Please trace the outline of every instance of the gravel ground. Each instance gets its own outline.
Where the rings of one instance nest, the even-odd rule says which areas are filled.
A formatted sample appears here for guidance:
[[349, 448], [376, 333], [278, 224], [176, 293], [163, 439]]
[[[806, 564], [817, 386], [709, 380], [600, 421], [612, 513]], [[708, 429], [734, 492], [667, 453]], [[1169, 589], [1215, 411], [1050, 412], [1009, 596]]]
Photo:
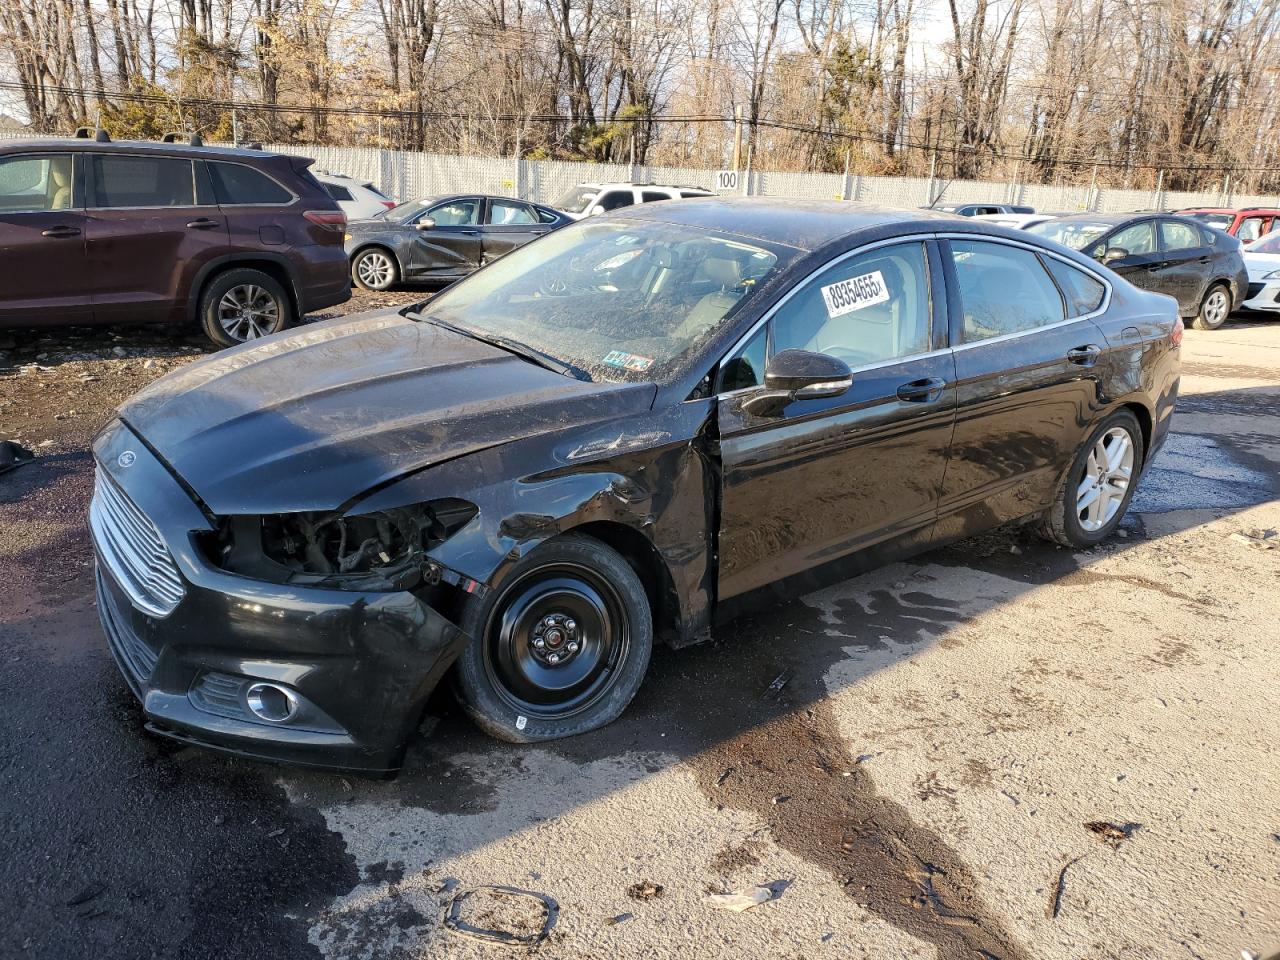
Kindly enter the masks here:
[[[40, 462], [0, 477], [0, 931], [0, 957], [490, 958], [514, 953], [446, 930], [443, 918], [457, 893], [497, 883], [550, 895], [559, 907], [539, 955], [552, 958], [765, 957], [1229, 958], [1280, 944], [1280, 712], [1277, 707], [1280, 547], [1266, 549], [1280, 523], [1280, 325], [1237, 320], [1216, 333], [1187, 332], [1176, 434], [1147, 475], [1121, 536], [1083, 555], [1047, 546], [1023, 532], [1001, 532], [901, 563], [728, 626], [711, 645], [658, 653], [634, 707], [612, 727], [556, 745], [519, 747], [486, 740], [438, 697], [396, 782], [364, 782], [238, 761], [156, 741], [141, 732], [139, 711], [107, 655], [94, 613], [83, 518], [92, 475], [87, 443], [121, 398], [206, 348], [151, 332], [74, 331], [0, 350], [0, 431], [36, 447]], [[541, 923], [540, 904], [479, 893], [461, 906], [474, 924], [529, 932]], [[770, 901], [741, 914], [712, 908], [709, 894], [766, 885]], [[345, 312], [381, 305], [362, 295]]]

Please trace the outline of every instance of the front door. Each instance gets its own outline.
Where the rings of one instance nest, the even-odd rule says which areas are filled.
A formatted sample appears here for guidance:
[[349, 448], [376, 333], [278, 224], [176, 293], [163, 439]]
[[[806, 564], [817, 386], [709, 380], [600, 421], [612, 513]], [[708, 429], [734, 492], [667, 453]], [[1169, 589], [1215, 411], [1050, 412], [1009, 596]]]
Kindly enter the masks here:
[[481, 231], [482, 204], [480, 198], [457, 198], [437, 204], [425, 211], [418, 219], [431, 218], [435, 225], [417, 231], [411, 246], [407, 274], [419, 277], [453, 277], [467, 275], [480, 265], [483, 255], [483, 237]]
[[550, 226], [540, 220], [535, 209], [528, 204], [516, 200], [490, 199], [487, 203], [487, 212], [482, 232], [483, 254], [482, 263], [488, 263], [548, 232]]
[[1100, 374], [1106, 367], [1108, 343], [1100, 329], [1083, 315], [1099, 307], [1104, 289], [1098, 280], [1082, 274], [1080, 289], [1069, 290], [1070, 309], [1037, 252], [1011, 243], [954, 239], [948, 241], [953, 303], [952, 341], [955, 354], [958, 408], [937, 532], [938, 539], [968, 534], [1043, 510], [1054, 496], [1063, 464], [1070, 462], [1098, 408]]
[[1213, 274], [1213, 250], [1203, 240], [1200, 229], [1190, 224], [1170, 219], [1160, 219], [1159, 224], [1159, 236], [1161, 255], [1161, 266], [1156, 274], [1158, 291], [1177, 298], [1182, 316], [1190, 316], [1199, 312], [1201, 296]]
[[[847, 254], [801, 285], [746, 344], [721, 365], [718, 408], [722, 470], [718, 595], [723, 600], [890, 541], [904, 551], [927, 543], [932, 531], [952, 433], [955, 404], [955, 375], [950, 351], [935, 349], [946, 330], [945, 295], [936, 254], [930, 264], [929, 243], [914, 239]], [[790, 347], [830, 354], [851, 365], [854, 385], [842, 397], [794, 401], [776, 416], [758, 417], [745, 410], [745, 403], [761, 389], [767, 357]]]
[[1105, 264], [1111, 269], [1139, 288], [1165, 292], [1161, 286], [1159, 276], [1162, 266], [1162, 259], [1159, 249], [1154, 220], [1149, 219], [1132, 224], [1117, 231], [1091, 248], [1090, 253], [1100, 262], [1108, 250], [1119, 249], [1125, 251], [1125, 256]]
[[222, 212], [205, 190], [197, 199], [194, 163], [189, 159], [171, 156], [107, 153], [87, 154], [89, 205], [86, 240], [89, 273], [94, 289], [94, 312], [97, 322], [160, 322], [185, 319], [191, 271], [228, 250], [227, 224]]
[[31, 153], [0, 158], [0, 325], [80, 324], [92, 320], [91, 285], [85, 271], [85, 221], [83, 192], [78, 171], [78, 156], [68, 153]]

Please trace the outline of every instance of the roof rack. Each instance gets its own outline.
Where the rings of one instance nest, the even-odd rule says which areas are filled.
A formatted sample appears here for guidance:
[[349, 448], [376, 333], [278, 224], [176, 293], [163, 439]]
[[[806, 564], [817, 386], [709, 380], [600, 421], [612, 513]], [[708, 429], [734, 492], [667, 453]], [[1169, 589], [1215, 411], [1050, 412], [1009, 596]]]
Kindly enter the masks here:
[[78, 127], [73, 136], [78, 139], [92, 139], [100, 143], [107, 143], [112, 142], [110, 136], [104, 128], [98, 126], [96, 129], [87, 127]]
[[203, 140], [200, 134], [196, 132], [173, 131], [165, 133], [162, 137], [162, 143], [176, 143], [179, 138], [185, 137], [189, 145], [193, 147], [200, 147], [204, 145]]

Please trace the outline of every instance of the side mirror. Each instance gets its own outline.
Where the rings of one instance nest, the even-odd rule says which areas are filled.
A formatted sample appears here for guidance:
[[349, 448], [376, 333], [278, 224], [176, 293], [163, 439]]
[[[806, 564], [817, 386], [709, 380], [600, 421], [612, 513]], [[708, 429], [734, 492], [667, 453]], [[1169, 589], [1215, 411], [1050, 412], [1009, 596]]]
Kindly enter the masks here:
[[1104, 264], [1109, 264], [1115, 261], [1121, 260], [1130, 256], [1130, 252], [1126, 249], [1118, 247], [1109, 247], [1102, 253], [1101, 262]]
[[768, 363], [765, 373], [764, 390], [746, 401], [743, 408], [752, 415], [761, 417], [776, 416], [790, 403], [797, 400], [839, 397], [852, 386], [852, 374], [847, 364], [837, 358], [825, 354], [789, 348], [776, 354]]
[[430, 217], [424, 217], [415, 222], [415, 229], [422, 231], [434, 229], [437, 225], [435, 219]]

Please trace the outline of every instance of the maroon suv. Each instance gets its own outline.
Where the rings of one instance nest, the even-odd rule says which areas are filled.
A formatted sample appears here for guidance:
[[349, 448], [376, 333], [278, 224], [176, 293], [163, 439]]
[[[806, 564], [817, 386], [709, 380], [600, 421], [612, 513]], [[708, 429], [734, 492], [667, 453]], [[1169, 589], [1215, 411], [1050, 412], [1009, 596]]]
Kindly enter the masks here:
[[13, 141], [0, 146], [0, 327], [199, 321], [212, 341], [225, 346], [277, 332], [300, 315], [350, 299], [348, 264], [343, 247], [345, 216], [307, 169], [312, 160], [254, 150], [167, 143], [106, 141], [99, 139]]

